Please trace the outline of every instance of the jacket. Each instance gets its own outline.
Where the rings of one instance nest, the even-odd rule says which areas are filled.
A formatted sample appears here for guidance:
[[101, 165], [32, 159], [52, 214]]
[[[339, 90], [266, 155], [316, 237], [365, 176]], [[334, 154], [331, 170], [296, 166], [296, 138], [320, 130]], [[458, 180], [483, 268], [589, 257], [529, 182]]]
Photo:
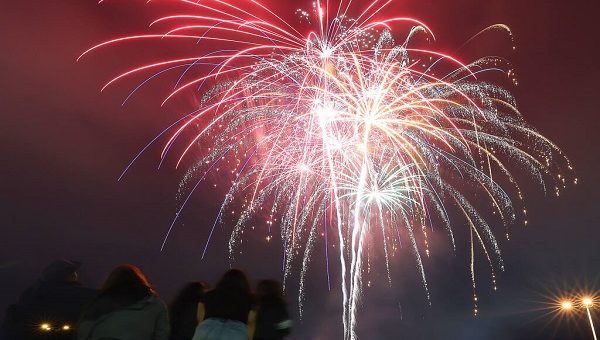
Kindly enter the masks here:
[[150, 296], [130, 305], [101, 316], [94, 320], [84, 320], [78, 325], [77, 332], [77, 340], [106, 340], [110, 339], [127, 340], [168, 340], [170, 331], [169, 328], [168, 313], [165, 305], [157, 296]]

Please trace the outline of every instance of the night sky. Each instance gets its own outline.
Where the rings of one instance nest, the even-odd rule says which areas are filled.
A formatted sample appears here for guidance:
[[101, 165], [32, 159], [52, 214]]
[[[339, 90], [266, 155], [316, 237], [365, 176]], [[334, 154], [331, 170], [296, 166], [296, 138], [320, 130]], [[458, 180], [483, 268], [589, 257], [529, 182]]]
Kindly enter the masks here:
[[[146, 272], [167, 301], [186, 280], [214, 281], [230, 266], [227, 255], [228, 225], [220, 227], [203, 261], [199, 258], [221, 201], [221, 188], [200, 187], [162, 253], [160, 245], [178, 206], [175, 194], [184, 169], [174, 169], [174, 158], [156, 172], [161, 147], [151, 148], [134, 166], [122, 182], [116, 180], [133, 155], [166, 126], [193, 107], [193, 101], [185, 98], [160, 108], [161, 87], [151, 86], [122, 107], [121, 103], [133, 83], [125, 82], [100, 94], [99, 88], [113, 75], [138, 61], [149, 51], [128, 47], [104, 50], [76, 63], [76, 57], [93, 44], [116, 36], [144, 32], [151, 20], [174, 9], [167, 4], [144, 5], [145, 1], [122, 1], [66, 0], [44, 1], [0, 1], [0, 158], [0, 228], [0, 318], [7, 304], [16, 301], [20, 291], [32, 283], [49, 260], [63, 258], [83, 261], [82, 282], [97, 287], [111, 268], [121, 263], [137, 264]], [[383, 266], [365, 291], [358, 332], [365, 339], [592, 339], [583, 314], [574, 319], [554, 319], [543, 304], [564, 289], [600, 290], [600, 175], [598, 97], [600, 44], [597, 14], [600, 7], [597, 1], [497, 0], [396, 0], [390, 10], [400, 15], [417, 17], [427, 23], [436, 34], [439, 50], [452, 52], [481, 28], [503, 22], [512, 28], [517, 48], [515, 52], [501, 35], [492, 35], [457, 56], [468, 61], [473, 55], [499, 54], [512, 60], [520, 84], [512, 90], [527, 121], [560, 146], [573, 162], [580, 184], [567, 188], [560, 197], [544, 196], [536, 186], [524, 184], [530, 224], [514, 226], [511, 241], [501, 240], [506, 268], [499, 276], [497, 293], [492, 290], [487, 272], [479, 270], [480, 316], [473, 317], [467, 252], [461, 246], [455, 253], [441, 230], [431, 258], [425, 261], [432, 301], [428, 304], [408, 249], [394, 265], [394, 283], [388, 288]], [[332, 274], [332, 291], [328, 291], [322, 250], [317, 250], [310, 268], [305, 317], [299, 322], [296, 312], [295, 339], [340, 339], [341, 328], [339, 278]], [[243, 253], [233, 265], [246, 271], [252, 280], [281, 277], [281, 254], [279, 242], [266, 243], [262, 232], [245, 237]], [[267, 1], [285, 14], [311, 2], [296, 0]], [[297, 279], [291, 278], [288, 294], [292, 311], [297, 307]], [[502, 226], [497, 226], [497, 235], [503, 235]], [[600, 312], [594, 316], [600, 328]]]

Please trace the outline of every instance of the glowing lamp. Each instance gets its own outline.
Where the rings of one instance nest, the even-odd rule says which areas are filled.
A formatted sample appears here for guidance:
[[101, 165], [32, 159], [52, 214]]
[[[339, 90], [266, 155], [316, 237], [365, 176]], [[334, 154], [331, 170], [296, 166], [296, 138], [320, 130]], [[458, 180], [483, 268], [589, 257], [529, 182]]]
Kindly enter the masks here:
[[562, 310], [566, 310], [567, 311], [572, 309], [573, 307], [573, 303], [571, 301], [565, 300], [566, 301], [562, 301], [560, 304]]

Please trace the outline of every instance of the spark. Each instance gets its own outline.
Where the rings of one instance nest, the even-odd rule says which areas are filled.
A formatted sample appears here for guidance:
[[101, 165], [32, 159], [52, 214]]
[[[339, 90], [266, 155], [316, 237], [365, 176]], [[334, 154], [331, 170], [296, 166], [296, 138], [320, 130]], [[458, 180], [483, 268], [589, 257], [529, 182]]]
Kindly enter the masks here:
[[[266, 241], [271, 242], [271, 224], [278, 224], [284, 246], [283, 275], [285, 283], [300, 261], [300, 311], [304, 300], [305, 277], [315, 245], [323, 234], [339, 257], [345, 339], [355, 339], [363, 282], [373, 282], [364, 277], [365, 261], [371, 274], [370, 252], [383, 248], [387, 277], [391, 285], [390, 259], [407, 240], [428, 300], [428, 284], [422, 256], [431, 254], [427, 230], [444, 229], [455, 248], [455, 237], [448, 210], [460, 213], [470, 237], [470, 267], [475, 315], [478, 311], [475, 277], [476, 246], [482, 249], [496, 289], [495, 272], [504, 268], [499, 245], [482, 207], [487, 205], [509, 235], [508, 227], [526, 214], [526, 209], [515, 209], [511, 195], [523, 196], [510, 167], [515, 164], [543, 188], [564, 187], [564, 178], [553, 173], [572, 166], [558, 147], [525, 122], [511, 93], [501, 86], [481, 80], [489, 72], [504, 72], [507, 78], [515, 80], [515, 70], [500, 57], [486, 57], [467, 63], [432, 48], [433, 32], [419, 20], [403, 17], [380, 18], [388, 2], [374, 1], [354, 18], [348, 15], [352, 1], [340, 1], [338, 7], [316, 1], [312, 11], [295, 11], [307, 26], [307, 35], [256, 0], [236, 2], [178, 0], [189, 7], [190, 13], [166, 16], [153, 21], [151, 28], [161, 32], [117, 38], [103, 42], [85, 51], [80, 58], [106, 46], [147, 41], [176, 41], [184, 47], [186, 40], [201, 50], [199, 54], [137, 65], [111, 79], [102, 89], [129, 78], [146, 76], [136, 91], [150, 79], [172, 74], [176, 80], [174, 89], [165, 95], [163, 105], [177, 96], [193, 96], [198, 99], [199, 108], [176, 122], [158, 136], [169, 135], [161, 153], [161, 163], [180, 144], [184, 151], [178, 156], [177, 167], [186, 159], [193, 160], [179, 187], [185, 199], [168, 231], [164, 244], [189, 197], [209, 173], [224, 169], [219, 175], [231, 174], [230, 184], [204, 250], [226, 210], [236, 217], [229, 243], [230, 259], [234, 259], [251, 216], [268, 211]], [[476, 34], [477, 38], [492, 30], [510, 31], [505, 25], [495, 25]], [[382, 247], [371, 246], [375, 234], [382, 235]], [[201, 46], [213, 42], [219, 43], [219, 51]], [[327, 242], [325, 246], [329, 285], [329, 252]]]

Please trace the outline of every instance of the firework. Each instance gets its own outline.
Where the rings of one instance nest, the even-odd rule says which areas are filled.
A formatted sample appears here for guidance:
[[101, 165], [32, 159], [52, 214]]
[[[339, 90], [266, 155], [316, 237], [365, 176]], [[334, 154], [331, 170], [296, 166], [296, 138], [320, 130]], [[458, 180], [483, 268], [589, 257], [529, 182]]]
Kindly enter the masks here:
[[[516, 164], [546, 189], [558, 194], [568, 176], [559, 170], [572, 167], [557, 147], [524, 121], [511, 94], [502, 87], [478, 79], [486, 73], [497, 72], [514, 81], [514, 73], [504, 58], [486, 57], [467, 64], [431, 48], [435, 38], [431, 30], [417, 19], [398, 17], [382, 17], [381, 12], [389, 2], [374, 1], [355, 17], [348, 16], [351, 0], [335, 4], [315, 2], [311, 11], [297, 10], [297, 25], [287, 22], [257, 0], [247, 0], [238, 6], [220, 0], [194, 1], [179, 0], [189, 9], [183, 14], [162, 17], [151, 24], [162, 32], [109, 40], [90, 49], [84, 55], [102, 46], [142, 40], [174, 40], [195, 45], [201, 54], [140, 65], [115, 77], [105, 86], [140, 74], [150, 75], [135, 91], [155, 77], [175, 74], [176, 88], [165, 96], [164, 102], [199, 91], [197, 110], [177, 121], [159, 136], [167, 136], [161, 155], [161, 163], [177, 143], [186, 143], [176, 165], [189, 157], [193, 162], [181, 183], [182, 191], [188, 190], [182, 208], [202, 180], [213, 171], [228, 172], [232, 180], [214, 225], [222, 222], [224, 211], [236, 205], [238, 213], [229, 244], [232, 259], [249, 220], [261, 211], [268, 225], [278, 225], [284, 247], [284, 282], [300, 262], [300, 307], [304, 297], [305, 275], [321, 233], [337, 244], [343, 300], [344, 338], [355, 339], [358, 307], [362, 289], [365, 263], [369, 258], [368, 244], [380, 239], [390, 283], [390, 256], [405, 242], [411, 248], [428, 299], [427, 282], [422, 257], [429, 256], [428, 234], [437, 228], [445, 230], [454, 248], [454, 235], [448, 211], [459, 212], [470, 235], [472, 284], [475, 292], [474, 246], [480, 245], [490, 266], [495, 287], [495, 271], [503, 269], [499, 245], [485, 217], [492, 210], [507, 230], [519, 216], [510, 196], [524, 197], [510, 168]], [[510, 30], [504, 25], [495, 25], [485, 30]], [[310, 27], [309, 33], [301, 33], [298, 25]], [[193, 158], [193, 150], [200, 150], [200, 158]]]

